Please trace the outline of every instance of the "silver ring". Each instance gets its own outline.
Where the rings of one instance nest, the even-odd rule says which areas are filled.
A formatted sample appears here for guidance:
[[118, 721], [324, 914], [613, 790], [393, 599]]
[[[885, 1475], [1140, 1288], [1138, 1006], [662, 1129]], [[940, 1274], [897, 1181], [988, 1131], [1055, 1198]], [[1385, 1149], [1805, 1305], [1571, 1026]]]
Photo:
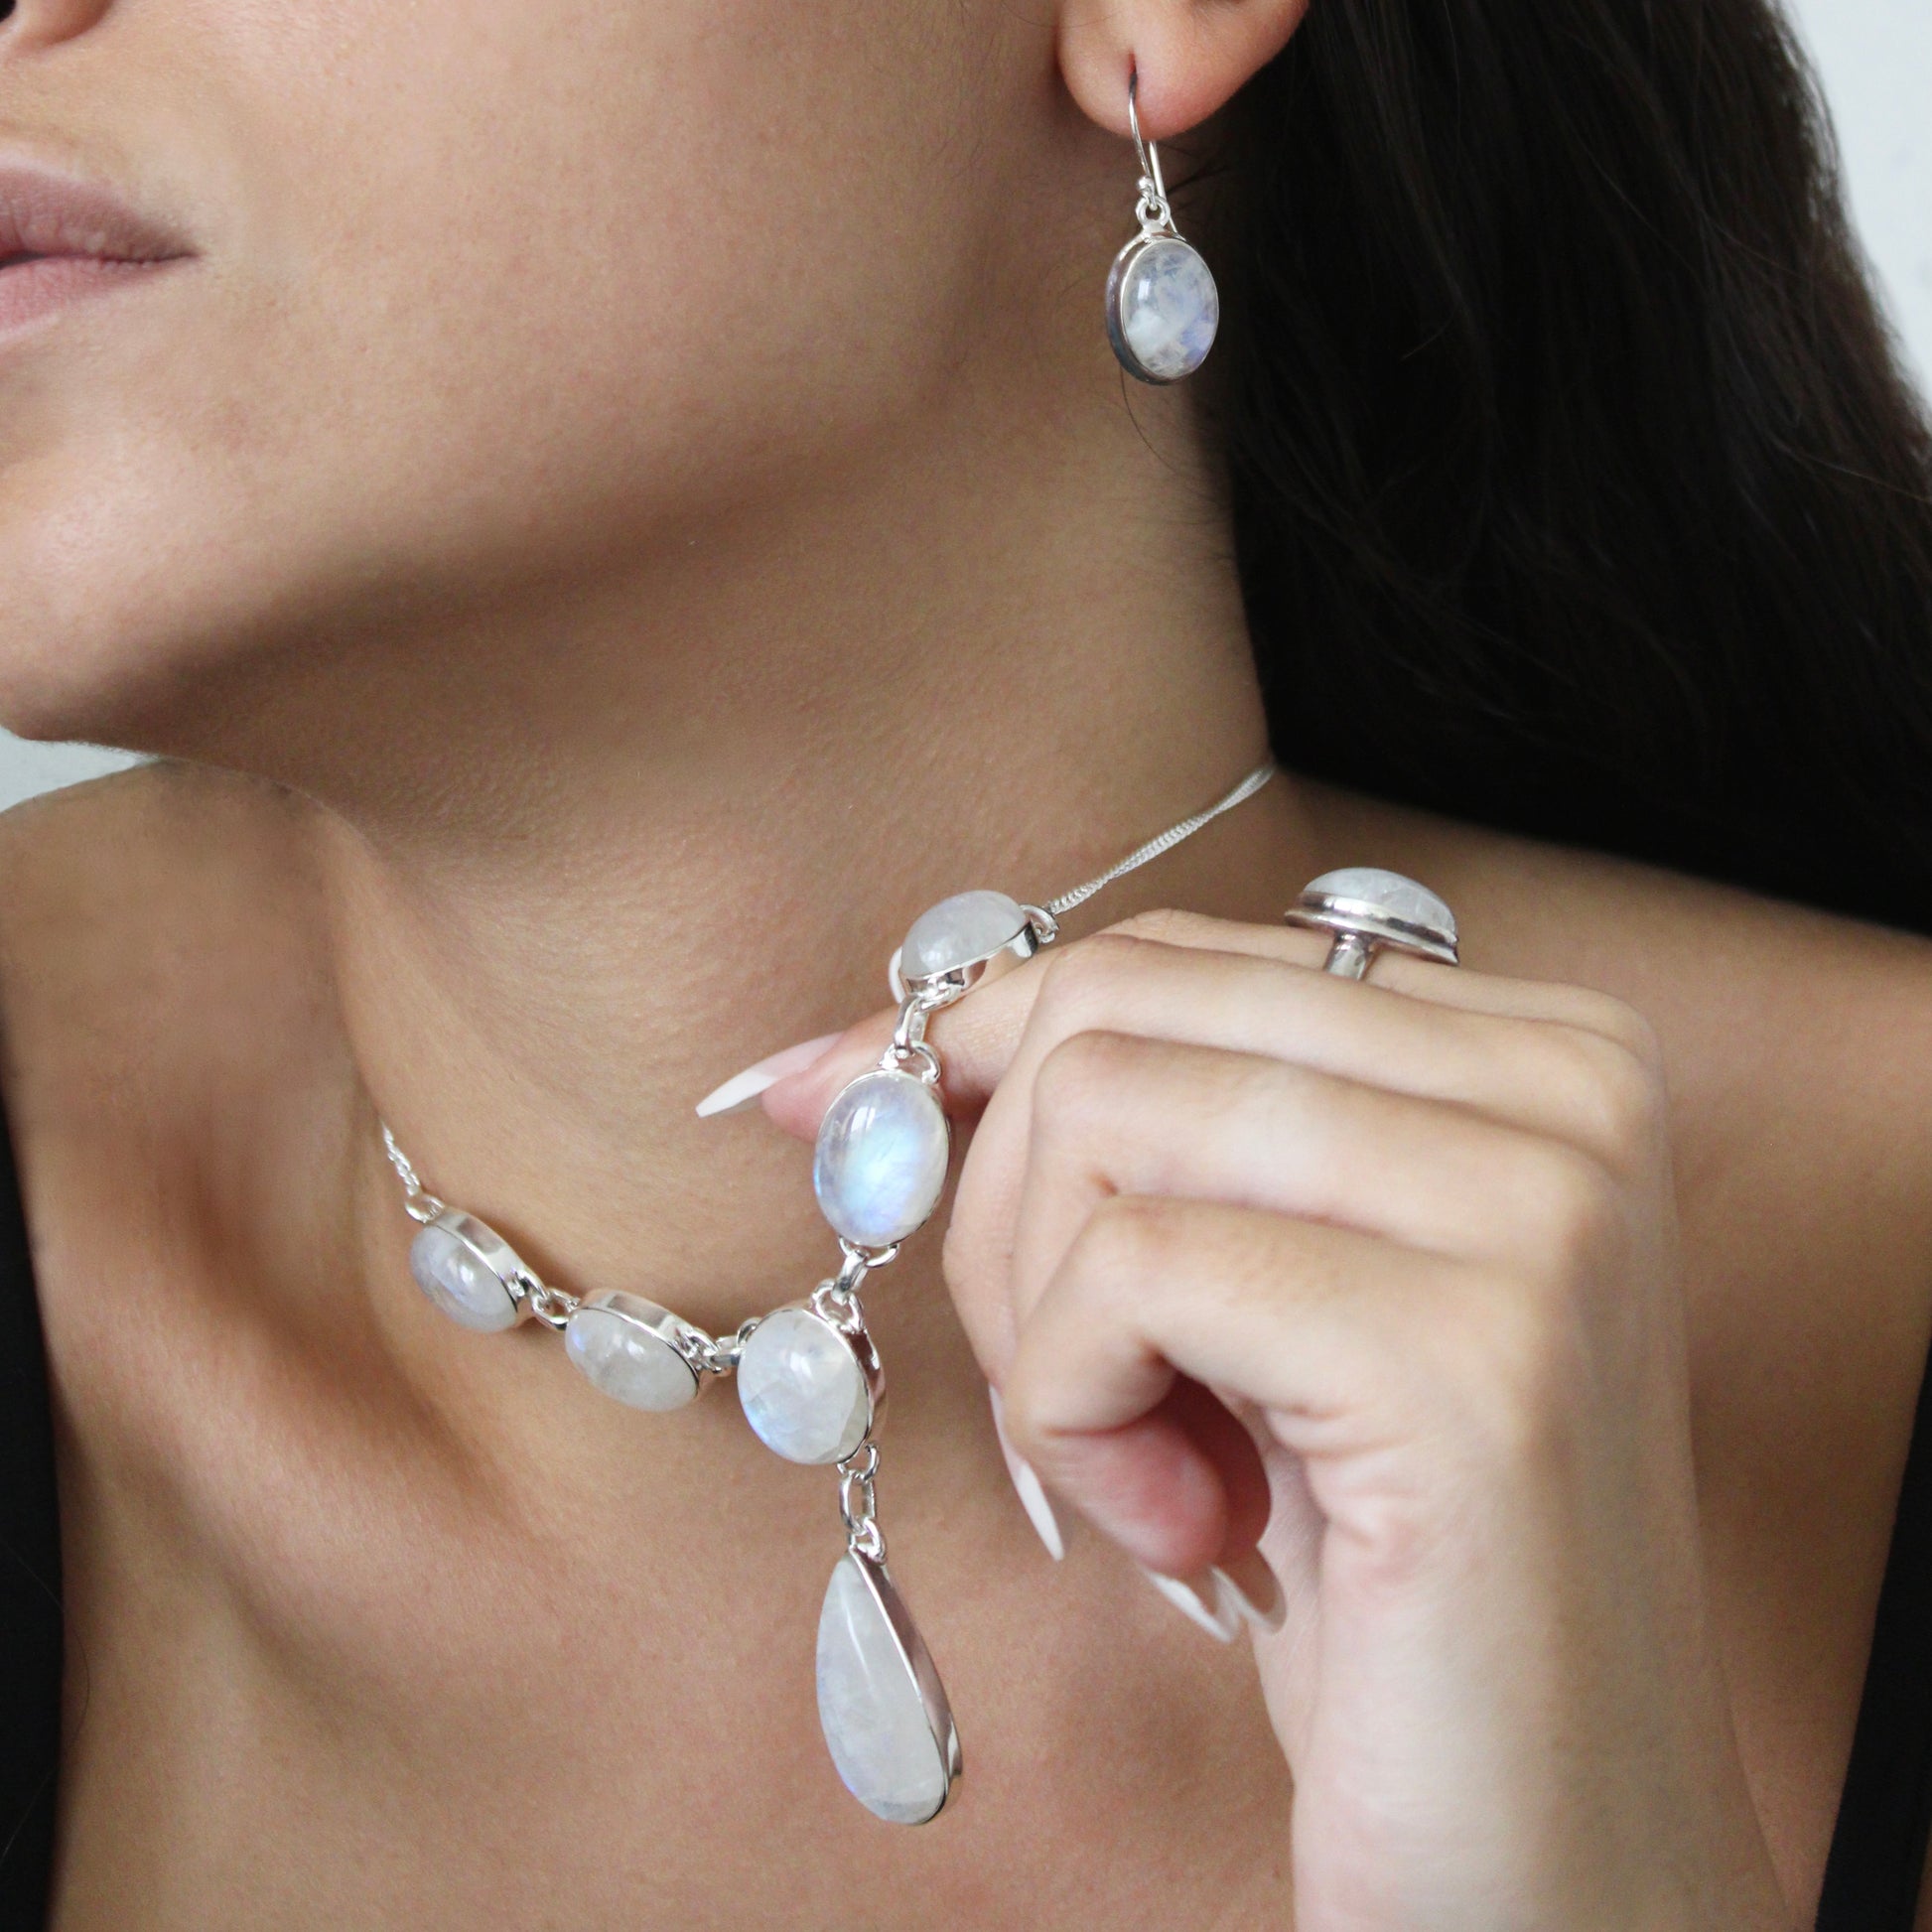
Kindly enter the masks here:
[[1390, 948], [1452, 966], [1458, 964], [1456, 920], [1445, 900], [1419, 883], [1389, 871], [1372, 868], [1349, 868], [1321, 875], [1311, 882], [1283, 917], [1291, 924], [1326, 930], [1333, 935], [1323, 971], [1352, 981], [1364, 978], [1376, 953]]

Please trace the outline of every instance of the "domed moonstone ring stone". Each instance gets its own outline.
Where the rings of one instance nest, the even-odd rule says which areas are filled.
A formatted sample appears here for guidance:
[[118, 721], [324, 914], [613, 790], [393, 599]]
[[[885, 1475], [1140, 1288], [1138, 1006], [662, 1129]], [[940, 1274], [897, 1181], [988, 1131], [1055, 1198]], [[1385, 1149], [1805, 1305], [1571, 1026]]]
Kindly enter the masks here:
[[1328, 930], [1334, 937], [1323, 969], [1334, 976], [1363, 979], [1377, 950], [1395, 949], [1449, 965], [1458, 964], [1458, 938], [1455, 917], [1442, 897], [1410, 878], [1377, 868], [1348, 868], [1326, 873], [1310, 882], [1285, 917], [1289, 923]]

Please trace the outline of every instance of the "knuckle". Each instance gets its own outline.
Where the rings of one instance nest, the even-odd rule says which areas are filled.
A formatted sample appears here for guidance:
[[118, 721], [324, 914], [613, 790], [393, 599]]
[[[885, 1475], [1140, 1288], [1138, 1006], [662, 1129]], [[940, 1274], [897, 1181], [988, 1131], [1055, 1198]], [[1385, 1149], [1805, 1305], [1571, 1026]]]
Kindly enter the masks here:
[[1126, 1035], [1102, 1031], [1082, 1031], [1069, 1034], [1050, 1048], [1035, 1071], [1033, 1090], [1033, 1112], [1035, 1131], [1050, 1133], [1091, 1123], [1117, 1102], [1120, 1083], [1134, 1054], [1135, 1042]]
[[1564, 1032], [1552, 1046], [1562, 1062], [1559, 1076], [1573, 1102], [1589, 1145], [1621, 1171], [1634, 1170], [1661, 1142], [1666, 1121], [1665, 1089], [1660, 1070], [1644, 1056], [1596, 1032]]
[[1480, 1315], [1466, 1326], [1472, 1369], [1465, 1382], [1469, 1429], [1484, 1448], [1486, 1460], [1515, 1467], [1548, 1466], [1560, 1456], [1587, 1375], [1587, 1351], [1580, 1323], [1571, 1316], [1567, 1304], [1537, 1293], [1533, 1285], [1506, 1280], [1495, 1284], [1482, 1300]]
[[1068, 1029], [1083, 1016], [1106, 1011], [1136, 968], [1143, 940], [1112, 929], [1094, 934], [1052, 955], [1046, 967], [1037, 1002], [1051, 1023]]
[[1163, 1271], [1173, 1258], [1180, 1233], [1173, 1204], [1159, 1196], [1115, 1194], [1097, 1201], [1069, 1249], [1064, 1271], [1076, 1282], [1102, 1287], [1138, 1282]]
[[1510, 1190], [1527, 1232], [1529, 1248], [1542, 1272], [1554, 1281], [1570, 1284], [1600, 1275], [1621, 1250], [1627, 1229], [1623, 1194], [1606, 1167], [1580, 1151], [1544, 1142], [1522, 1156]]
[[1113, 923], [1096, 936], [1117, 936], [1132, 939], [1169, 943], [1191, 932], [1204, 920], [1203, 915], [1186, 913], [1171, 906], [1145, 909]]
[[1661, 1052], [1655, 1032], [1647, 1020], [1625, 1001], [1593, 989], [1573, 988], [1574, 1009], [1571, 1023], [1618, 1046], [1653, 1071], [1661, 1070]]

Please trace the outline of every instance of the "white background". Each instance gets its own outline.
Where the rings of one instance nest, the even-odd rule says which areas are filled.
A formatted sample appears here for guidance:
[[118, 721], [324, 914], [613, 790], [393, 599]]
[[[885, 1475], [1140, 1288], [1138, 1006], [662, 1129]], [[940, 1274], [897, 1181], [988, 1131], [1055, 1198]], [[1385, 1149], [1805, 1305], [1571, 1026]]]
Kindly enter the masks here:
[[[1907, 356], [1922, 384], [1932, 388], [1932, 0], [1790, 0], [1803, 37], [1812, 52], [1834, 114], [1852, 207]], [[0, 807], [47, 788], [83, 779], [127, 761], [124, 756], [88, 747], [29, 745], [0, 732]]]

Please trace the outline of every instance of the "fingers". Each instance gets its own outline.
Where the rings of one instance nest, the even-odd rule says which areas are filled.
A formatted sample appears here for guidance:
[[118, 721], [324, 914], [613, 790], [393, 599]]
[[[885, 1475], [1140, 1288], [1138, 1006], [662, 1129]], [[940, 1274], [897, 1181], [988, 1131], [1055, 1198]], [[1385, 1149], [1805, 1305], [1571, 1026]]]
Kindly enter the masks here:
[[[1586, 1026], [1461, 1008], [1338, 980], [1256, 955], [1179, 949], [1159, 941], [1107, 938], [1061, 958], [1030, 1004], [1027, 1027], [981, 1118], [959, 1182], [946, 1241], [946, 1273], [982, 1366], [997, 1375], [1012, 1345], [1012, 1299], [1029, 1293], [1099, 1191], [1191, 1192], [1336, 1221], [1421, 1247], [1511, 1261], [1578, 1192], [1583, 1163], [1627, 1175], [1664, 1159], [1662, 1085], [1635, 1030], [1629, 1045]], [[1073, 1189], [1066, 1205], [1035, 1214], [1025, 1284], [1015, 1273], [1037, 1133], [1056, 1136], [1055, 1171]], [[1594, 996], [1535, 987], [1533, 1005], [1600, 1021]], [[1416, 970], [1433, 991], [1459, 980], [1454, 970], [1424, 965]], [[1176, 1050], [1136, 1052], [1132, 1040]]]
[[1369, 1539], [1390, 1533], [1387, 1498], [1358, 1518], [1327, 1473], [1330, 1466], [1372, 1467], [1377, 1449], [1394, 1449], [1423, 1433], [1474, 1443], [1505, 1436], [1527, 1401], [1542, 1396], [1520, 1309], [1477, 1269], [1362, 1235], [1215, 1202], [1117, 1195], [1089, 1217], [1025, 1321], [1002, 1390], [1012, 1440], [1047, 1484], [1147, 1566], [1170, 1575], [1192, 1575], [1238, 1542], [1229, 1470], [1243, 1467], [1240, 1451], [1224, 1440], [1207, 1448], [1169, 1407], [1178, 1376], [1256, 1403], [1304, 1461], [1322, 1516], [1330, 1527]]
[[[1081, 1033], [1061, 1042], [1035, 1075], [1029, 1155], [1021, 1175], [1008, 1287], [1013, 1320], [1023, 1323], [1089, 1217], [1115, 1194], [1208, 1199], [1352, 1229], [1416, 1248], [1538, 1278], [1588, 1210], [1608, 1220], [1616, 1212], [1609, 1177], [1568, 1144], [1456, 1107], [1343, 1079], [1272, 1058], [1126, 1035]], [[969, 1319], [979, 1298], [954, 1281]]]
[[[1131, 1035], [1266, 1057], [1398, 1093], [1456, 1104], [1606, 1157], [1621, 1145], [1645, 1070], [1636, 1053], [1596, 1032], [1558, 1020], [1502, 1009], [1471, 1009], [1434, 996], [1453, 971], [1426, 963], [1417, 965], [1427, 998], [1349, 982], [1253, 952], [1183, 947], [1108, 933], [1057, 960], [1031, 1004], [1027, 1027], [1005, 1072], [1006, 1083], [1028, 1078], [1069, 1040], [1085, 1033]], [[1541, 999], [1544, 1008], [1579, 1004]]]
[[[1147, 914], [987, 979], [963, 1002], [934, 1016], [928, 1033], [946, 1064], [942, 1090], [955, 1120], [974, 1119], [999, 1084], [1017, 1071], [1024, 1077], [1062, 1036], [1081, 1028], [1136, 1033], [1303, 1060], [1323, 1070], [1517, 1115], [1526, 1104], [1546, 1116], [1523, 1123], [1587, 1136], [1606, 1083], [1627, 1067], [1633, 1089], [1655, 1058], [1641, 1023], [1618, 1003], [1586, 990], [1490, 978], [1389, 953], [1379, 958], [1370, 983], [1343, 982], [1317, 972], [1328, 942], [1322, 934], [1163, 912]], [[878, 1060], [897, 1017], [888, 1011], [856, 1025], [824, 1058], [766, 1090], [763, 1107], [779, 1126], [808, 1139], [838, 1088]], [[1044, 1005], [1050, 1025], [1035, 1025], [1035, 1009]]]

